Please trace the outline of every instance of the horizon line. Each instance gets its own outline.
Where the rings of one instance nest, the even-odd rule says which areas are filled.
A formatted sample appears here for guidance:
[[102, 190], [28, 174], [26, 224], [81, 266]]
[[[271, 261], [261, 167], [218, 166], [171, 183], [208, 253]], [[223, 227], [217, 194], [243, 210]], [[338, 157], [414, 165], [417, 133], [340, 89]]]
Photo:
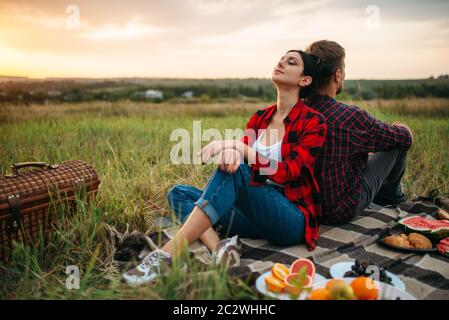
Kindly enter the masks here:
[[[213, 78], [188, 77], [190, 78], [180, 77], [153, 77], [129, 76], [107, 77], [41, 77], [36, 77], [9, 75], [0, 75], [0, 79], [3, 78], [11, 78], [19, 80], [43, 81], [48, 80], [131, 80], [135, 79], [150, 80], [271, 80], [270, 78], [256, 77], [226, 77], [221, 78], [217, 77]], [[427, 80], [434, 79], [436, 80], [441, 77], [447, 77], [449, 74], [441, 74], [437, 76], [431, 75], [426, 77], [408, 78], [348, 78], [344, 80], [354, 81], [355, 80], [374, 80], [372, 81], [389, 80], [393, 81], [396, 80]]]

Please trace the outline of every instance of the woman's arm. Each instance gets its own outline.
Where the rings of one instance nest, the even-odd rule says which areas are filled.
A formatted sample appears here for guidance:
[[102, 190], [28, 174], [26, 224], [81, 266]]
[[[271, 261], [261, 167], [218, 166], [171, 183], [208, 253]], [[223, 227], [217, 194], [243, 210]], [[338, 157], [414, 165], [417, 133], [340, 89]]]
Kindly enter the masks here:
[[202, 150], [198, 152], [196, 156], [201, 156], [202, 162], [207, 163], [213, 158], [219, 155], [223, 151], [227, 149], [234, 149], [239, 151], [243, 157], [244, 151], [246, 155], [252, 153], [244, 150], [244, 145], [252, 146], [256, 138], [256, 132], [258, 124], [258, 120], [260, 116], [260, 112], [264, 110], [259, 110], [251, 116], [245, 127], [245, 132], [243, 137], [239, 140], [232, 139], [230, 140], [223, 140], [215, 141], [211, 142], [205, 146]]

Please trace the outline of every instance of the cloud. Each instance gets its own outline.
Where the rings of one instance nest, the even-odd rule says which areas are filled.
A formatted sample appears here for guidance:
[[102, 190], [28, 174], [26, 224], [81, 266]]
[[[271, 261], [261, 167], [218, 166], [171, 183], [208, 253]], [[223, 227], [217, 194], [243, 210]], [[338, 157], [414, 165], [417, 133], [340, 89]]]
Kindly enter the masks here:
[[97, 28], [92, 28], [91, 26], [89, 31], [81, 33], [78, 37], [85, 38], [91, 40], [98, 40], [102, 41], [107, 40], [126, 40], [140, 38], [152, 34], [158, 34], [164, 31], [164, 29], [144, 24], [133, 22], [127, 22], [122, 26], [117, 26], [114, 24], [110, 24]]
[[[372, 30], [366, 27], [367, 14], [366, 7], [372, 4], [372, 0], [317, 0], [129, 0], [125, 2], [114, 0], [79, 0], [71, 2], [36, 0], [0, 0], [0, 42], [5, 50], [0, 51], [0, 67], [4, 70], [32, 70], [33, 74], [52, 75], [57, 72], [75, 76], [81, 74], [85, 76], [122, 75], [188, 77], [268, 77], [273, 64], [286, 49], [305, 47], [311, 41], [326, 38], [341, 42], [347, 49], [348, 75], [360, 77], [427, 76], [432, 73], [443, 73], [449, 71], [442, 57], [449, 54], [449, 25], [447, 16], [448, 2], [436, 1], [398, 3], [385, 0], [375, 1], [380, 10], [380, 29]], [[68, 29], [66, 8], [69, 3], [77, 3], [81, 20], [79, 29]]]

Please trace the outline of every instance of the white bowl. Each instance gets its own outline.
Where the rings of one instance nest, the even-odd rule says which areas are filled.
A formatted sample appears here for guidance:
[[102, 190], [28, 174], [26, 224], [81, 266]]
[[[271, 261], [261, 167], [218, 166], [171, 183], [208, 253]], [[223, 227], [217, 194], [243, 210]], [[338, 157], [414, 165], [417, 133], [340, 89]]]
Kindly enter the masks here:
[[[333, 265], [331, 267], [329, 270], [330, 274], [333, 278], [344, 278], [344, 274], [348, 271], [351, 271], [351, 267], [354, 263], [355, 259], [351, 261], [345, 262], [340, 262]], [[386, 274], [392, 279], [391, 284], [392, 285], [397, 288], [403, 291], [407, 291], [404, 283], [394, 274], [386, 270]]]

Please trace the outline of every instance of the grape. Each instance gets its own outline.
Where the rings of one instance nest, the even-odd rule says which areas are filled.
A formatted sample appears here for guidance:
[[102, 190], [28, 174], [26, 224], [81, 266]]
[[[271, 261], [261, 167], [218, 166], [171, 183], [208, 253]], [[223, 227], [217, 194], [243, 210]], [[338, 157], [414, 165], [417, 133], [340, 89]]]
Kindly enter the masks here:
[[[355, 264], [351, 266], [351, 270], [347, 271], [344, 275], [346, 277], [368, 276], [370, 276], [367, 272], [366, 270], [369, 265], [374, 265], [375, 267], [375, 264], [370, 261], [369, 263], [365, 262], [362, 262], [358, 259], [356, 259], [354, 263]], [[387, 274], [385, 269], [380, 267], [379, 266], [379, 271], [380, 281], [386, 283], [391, 284], [392, 280]]]

